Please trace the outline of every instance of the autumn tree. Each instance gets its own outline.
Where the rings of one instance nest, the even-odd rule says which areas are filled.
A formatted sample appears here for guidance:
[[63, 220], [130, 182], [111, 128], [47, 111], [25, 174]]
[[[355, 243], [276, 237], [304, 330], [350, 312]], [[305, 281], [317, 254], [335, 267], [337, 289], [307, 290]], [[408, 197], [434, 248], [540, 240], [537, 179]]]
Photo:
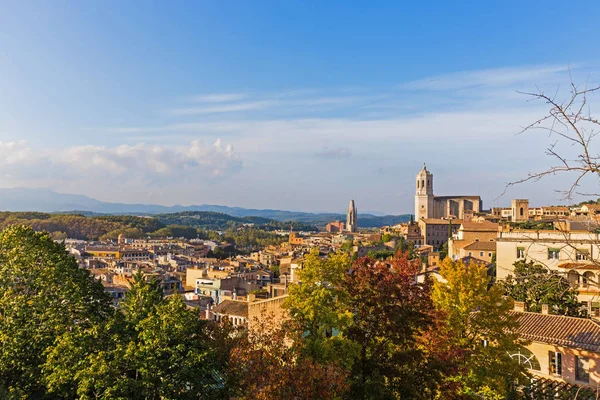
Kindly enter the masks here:
[[567, 279], [564, 275], [556, 271], [552, 271], [543, 266], [532, 261], [520, 260], [514, 263], [514, 275], [509, 275], [504, 283], [506, 294], [516, 301], [520, 301], [525, 302], [528, 310], [534, 312], [541, 312], [544, 304], [549, 306], [549, 312], [553, 314], [576, 316], [582, 316], [581, 304], [577, 299], [578, 291]]
[[460, 351], [454, 361], [460, 370], [458, 374], [446, 379], [459, 385], [455, 394], [472, 398], [479, 398], [483, 394], [505, 397], [511, 393], [511, 384], [524, 376], [524, 368], [509, 356], [509, 351], [516, 349], [520, 343], [516, 330], [517, 323], [514, 315], [510, 313], [513, 301], [504, 297], [502, 286], [490, 286], [486, 266], [481, 263], [472, 262], [466, 265], [459, 261], [453, 261], [448, 258], [441, 264], [440, 273], [444, 280], [434, 281], [432, 297], [437, 309], [444, 314], [447, 322], [441, 333], [450, 337], [454, 347]]
[[347, 391], [347, 371], [336, 363], [330, 362], [322, 362], [313, 358], [305, 347], [307, 342], [303, 341], [298, 332], [281, 326], [270, 326], [261, 325], [244, 337], [240, 339], [232, 351], [230, 361], [229, 378], [236, 382], [235, 389], [231, 394], [243, 400], [264, 400], [279, 399], [283, 400], [338, 399]]
[[420, 267], [418, 261], [409, 259], [407, 253], [398, 253], [395, 257], [385, 262], [366, 257], [355, 261], [344, 282], [345, 289], [348, 293], [348, 304], [352, 315], [352, 319], [345, 333], [358, 347], [358, 354], [352, 366], [350, 380], [351, 388], [350, 399], [430, 398], [435, 391], [442, 372], [442, 365], [423, 344], [428, 343], [424, 338], [435, 325], [435, 312], [431, 299], [428, 285], [417, 283], [415, 277]]

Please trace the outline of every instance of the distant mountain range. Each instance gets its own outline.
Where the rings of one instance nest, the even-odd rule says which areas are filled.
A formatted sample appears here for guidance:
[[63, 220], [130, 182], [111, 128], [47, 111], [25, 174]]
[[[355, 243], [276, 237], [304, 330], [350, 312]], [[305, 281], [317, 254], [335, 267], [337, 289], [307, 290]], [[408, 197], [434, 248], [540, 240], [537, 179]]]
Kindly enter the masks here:
[[[250, 209], [215, 205], [167, 206], [148, 204], [132, 204], [103, 202], [84, 195], [63, 194], [47, 189], [19, 188], [0, 188], [0, 211], [35, 211], [53, 213], [63, 213], [74, 212], [87, 215], [99, 214], [118, 215], [146, 215], [165, 214], [194, 211], [205, 211], [222, 213], [236, 217], [246, 217], [250, 216], [267, 218], [279, 221], [293, 221], [311, 223], [321, 227], [329, 222], [337, 220], [345, 220], [345, 214], [329, 213], [313, 213], [288, 211], [268, 209]], [[358, 214], [358, 221], [359, 227], [377, 227], [396, 224], [410, 220], [410, 214], [396, 215], [386, 215]]]

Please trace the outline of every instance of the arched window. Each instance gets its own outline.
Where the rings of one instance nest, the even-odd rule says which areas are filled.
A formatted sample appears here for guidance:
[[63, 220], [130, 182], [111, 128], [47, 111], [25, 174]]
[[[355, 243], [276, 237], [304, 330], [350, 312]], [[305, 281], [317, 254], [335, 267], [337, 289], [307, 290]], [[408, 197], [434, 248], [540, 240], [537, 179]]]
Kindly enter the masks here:
[[587, 271], [583, 274], [582, 279], [582, 283], [585, 285], [596, 285], [597, 281], [594, 273], [590, 271]]
[[531, 351], [524, 347], [520, 347], [517, 351], [513, 353], [509, 353], [510, 357], [514, 359], [518, 360], [519, 364], [524, 366], [529, 369], [539, 371], [541, 370], [540, 364], [538, 360], [535, 356]]
[[520, 209], [520, 216], [523, 216], [524, 214], [524, 209], [522, 206]]
[[580, 276], [578, 272], [572, 270], [568, 272], [567, 276], [567, 280], [573, 285], [577, 285], [579, 282], [579, 278]]
[[425, 188], [425, 184], [424, 180], [421, 180], [421, 188]]

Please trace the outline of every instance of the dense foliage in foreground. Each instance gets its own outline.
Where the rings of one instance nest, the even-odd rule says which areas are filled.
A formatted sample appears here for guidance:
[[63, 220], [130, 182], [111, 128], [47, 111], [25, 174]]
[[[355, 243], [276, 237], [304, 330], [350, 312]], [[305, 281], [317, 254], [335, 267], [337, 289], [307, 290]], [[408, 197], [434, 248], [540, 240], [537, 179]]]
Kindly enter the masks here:
[[187, 308], [179, 296], [164, 298], [157, 283], [136, 275], [120, 311], [114, 310], [102, 288], [50, 236], [19, 225], [0, 232], [0, 397], [12, 399], [243, 399], [425, 399], [511, 398], [511, 384], [525, 375], [523, 371], [506, 353], [519, 343], [511, 331], [515, 324], [507, 312], [511, 304], [501, 296], [500, 288], [489, 288], [485, 268], [446, 261], [441, 271], [448, 282], [414, 282], [419, 265], [402, 252], [384, 262], [366, 257], [353, 262], [344, 253], [322, 258], [312, 252], [300, 273], [303, 284], [291, 287], [286, 306], [291, 317], [283, 326], [262, 326], [249, 334], [226, 325], [200, 320], [198, 313]]

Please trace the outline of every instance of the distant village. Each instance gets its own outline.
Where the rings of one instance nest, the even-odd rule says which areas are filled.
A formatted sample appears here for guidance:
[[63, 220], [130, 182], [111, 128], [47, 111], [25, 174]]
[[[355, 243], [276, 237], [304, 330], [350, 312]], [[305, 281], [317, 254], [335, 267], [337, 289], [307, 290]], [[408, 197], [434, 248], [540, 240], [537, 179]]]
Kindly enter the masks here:
[[133, 239], [120, 235], [116, 241], [92, 242], [69, 239], [64, 241], [69, 252], [75, 256], [81, 267], [89, 270], [111, 296], [115, 307], [125, 298], [133, 275], [140, 271], [147, 280], [157, 278], [166, 296], [182, 294], [188, 307], [200, 310], [202, 318], [217, 321], [228, 318], [234, 326], [252, 330], [266, 318], [286, 319], [283, 307], [290, 285], [302, 284], [297, 276], [306, 255], [315, 250], [324, 257], [331, 253], [345, 251], [359, 258], [367, 255], [392, 254], [398, 250], [413, 251], [422, 263], [421, 273], [415, 278], [422, 281], [427, 277], [443, 279], [439, 273], [440, 265], [445, 257], [462, 261], [467, 266], [474, 262], [486, 266], [492, 279], [501, 281], [514, 274], [514, 263], [520, 260], [532, 261], [565, 276], [578, 291], [578, 299], [589, 317], [585, 319], [550, 314], [547, 306], [539, 313], [528, 312], [522, 302], [516, 302], [514, 312], [519, 314], [519, 335], [530, 342], [523, 352], [515, 355], [534, 375], [558, 383], [600, 385], [600, 266], [597, 261], [600, 250], [600, 204], [586, 204], [576, 207], [531, 205], [527, 199], [512, 199], [510, 207], [485, 209], [479, 195], [434, 196], [433, 174], [424, 166], [415, 178], [415, 215], [407, 222], [374, 230], [358, 229], [358, 211], [353, 199], [349, 203], [346, 221], [329, 222], [323, 232], [278, 232], [290, 238], [279, 246], [271, 245], [250, 254], [220, 259], [207, 257], [222, 243], [210, 240], [170, 238]]

